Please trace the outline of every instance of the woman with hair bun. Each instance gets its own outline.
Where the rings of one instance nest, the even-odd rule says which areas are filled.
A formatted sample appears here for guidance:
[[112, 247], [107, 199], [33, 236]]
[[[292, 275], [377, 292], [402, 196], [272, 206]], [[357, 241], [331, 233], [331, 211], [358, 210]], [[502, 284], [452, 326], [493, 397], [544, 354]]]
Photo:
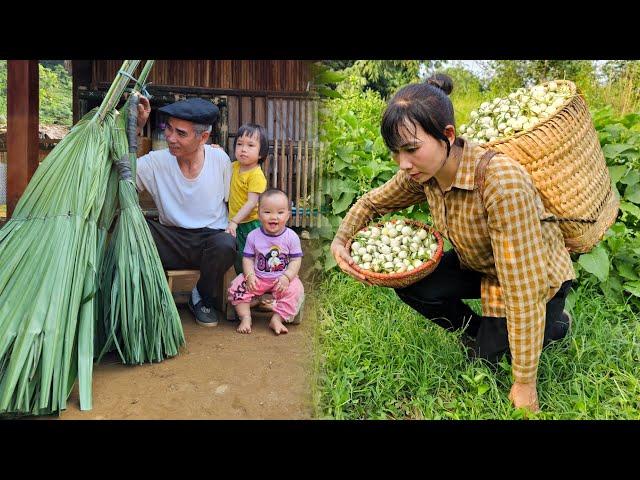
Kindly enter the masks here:
[[[387, 182], [362, 196], [352, 207], [343, 220], [331, 245], [332, 252], [341, 270], [367, 285], [366, 278], [352, 268], [353, 260], [345, 247], [347, 240], [375, 218], [427, 201], [436, 229], [448, 238], [453, 248], [445, 253], [435, 271], [421, 281], [395, 291], [400, 299], [421, 314], [447, 330], [464, 329], [463, 339], [470, 353], [495, 365], [505, 353], [511, 361], [513, 380], [509, 398], [515, 407], [538, 412], [537, 379], [538, 363], [543, 347], [566, 336], [571, 324], [571, 317], [564, 309], [565, 300], [575, 276], [573, 265], [558, 224], [549, 220], [553, 217], [545, 208], [529, 174], [517, 161], [456, 136], [453, 105], [448, 96], [453, 91], [453, 82], [448, 75], [437, 74], [425, 82], [405, 86], [390, 100], [382, 118], [381, 134], [400, 170]], [[462, 299], [482, 298], [482, 315], [476, 315]]]

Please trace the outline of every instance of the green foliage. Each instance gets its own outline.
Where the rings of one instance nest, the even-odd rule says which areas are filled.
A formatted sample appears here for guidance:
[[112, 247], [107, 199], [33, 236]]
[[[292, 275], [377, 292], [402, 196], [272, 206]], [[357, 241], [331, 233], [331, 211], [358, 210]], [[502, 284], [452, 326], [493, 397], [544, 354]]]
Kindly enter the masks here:
[[0, 125], [6, 124], [7, 106], [7, 64], [6, 60], [0, 60]]
[[53, 69], [49, 69], [39, 64], [39, 71], [40, 113], [40, 124], [57, 124], [71, 126], [72, 122], [72, 81], [70, 76], [62, 65], [55, 65]]
[[419, 75], [421, 65], [434, 66], [439, 64], [439, 62], [424, 61], [418, 60], [357, 60], [352, 66], [347, 68], [345, 72], [359, 76], [365, 79], [364, 89], [369, 89], [379, 93], [382, 99], [387, 100], [400, 88], [405, 85], [411, 83], [417, 82], [421, 79]]
[[582, 91], [590, 90], [596, 79], [595, 65], [592, 61], [584, 60], [497, 60], [489, 63], [494, 72], [490, 84], [490, 88], [497, 96], [506, 94], [522, 86], [529, 86], [555, 79], [567, 79], [575, 82]]
[[640, 143], [640, 114], [615, 115], [610, 106], [593, 112], [594, 122], [611, 176], [612, 183], [621, 201], [621, 212], [616, 223], [609, 229], [601, 243], [593, 250], [587, 254], [580, 255], [574, 265], [581, 283], [596, 285], [603, 293], [619, 302], [627, 302], [640, 312]]
[[640, 62], [636, 60], [616, 60], [605, 62], [602, 68], [603, 75], [606, 81], [603, 87], [599, 88], [594, 88], [591, 92], [591, 105], [600, 107], [608, 105], [612, 106], [616, 112], [623, 114], [640, 111], [640, 90], [637, 85], [640, 85]]
[[[363, 194], [381, 185], [391, 178], [398, 169], [380, 135], [380, 120], [387, 104], [378, 92], [368, 89], [362, 90], [365, 85], [365, 79], [351, 73], [338, 87], [337, 91], [341, 97], [324, 101], [320, 112], [321, 120], [320, 138], [324, 146], [322, 154], [323, 168], [323, 185], [325, 212], [328, 226], [321, 230], [320, 235], [326, 240], [331, 240], [344, 216], [354, 202]], [[329, 242], [325, 242], [325, 246], [316, 252], [316, 268], [330, 269], [335, 266], [335, 262], [329, 251]], [[415, 206], [399, 214], [412, 218], [427, 220], [426, 207]]]
[[455, 109], [455, 120], [456, 126], [463, 124], [469, 123], [469, 116], [471, 111], [477, 108], [482, 102], [491, 100], [494, 96], [479, 78], [470, 71], [461, 66], [452, 66], [439, 71], [446, 74], [452, 78], [454, 87], [450, 97]]
[[[321, 352], [316, 365], [315, 407], [317, 417], [332, 419], [522, 419], [524, 412], [512, 408], [507, 396], [511, 385], [511, 367], [503, 357], [495, 372], [484, 361], [467, 359], [460, 341], [460, 332], [448, 332], [427, 320], [399, 300], [393, 290], [377, 287], [366, 287], [340, 272], [331, 272], [317, 287], [316, 351]], [[531, 416], [537, 419], [640, 419], [640, 343], [634, 340], [640, 335], [638, 315], [629, 304], [618, 302], [598, 292], [595, 286], [583, 284], [574, 291], [572, 335], [543, 350], [538, 369], [538, 390], [541, 412]]]
[[[39, 124], [56, 124], [70, 126], [72, 125], [72, 82], [71, 77], [61, 64], [51, 64], [52, 68], [48, 68], [41, 64], [39, 66], [39, 93], [40, 97]], [[7, 64], [6, 60], [0, 60], [0, 124], [6, 123], [7, 107]]]
[[[640, 333], [638, 319], [640, 311], [640, 113], [631, 113], [638, 83], [635, 69], [640, 62], [622, 62], [612, 66], [604, 87], [596, 81], [592, 62], [503, 62], [502, 79], [493, 78], [487, 85], [464, 68], [455, 67], [445, 70], [454, 80], [453, 100], [458, 125], [466, 122], [470, 111], [486, 101], [529, 83], [536, 83], [551, 78], [568, 78], [576, 83], [594, 109], [592, 115], [614, 186], [621, 199], [621, 214], [600, 243], [590, 253], [573, 256], [578, 283], [566, 302], [574, 317], [573, 334], [556, 348], [547, 350], [541, 358], [538, 386], [542, 411], [536, 418], [640, 418], [639, 348], [634, 340]], [[503, 360], [497, 375], [480, 362], [467, 360], [455, 336], [429, 323], [397, 299], [391, 289], [366, 288], [335, 269], [324, 274], [319, 291], [319, 366], [317, 404], [319, 418], [520, 418], [522, 413], [511, 409], [507, 396], [510, 383], [510, 366]], [[336, 86], [342, 98], [325, 101], [321, 133], [326, 146], [323, 159], [328, 168], [325, 202], [330, 224], [320, 235], [325, 244], [316, 248], [317, 265], [329, 270], [336, 266], [327, 248], [344, 214], [360, 195], [381, 184], [397, 169], [381, 141], [379, 127], [386, 99], [368, 87], [369, 81], [360, 74], [352, 74]], [[401, 213], [406, 216], [429, 216], [425, 204]], [[608, 101], [607, 92], [628, 92], [626, 101]]]

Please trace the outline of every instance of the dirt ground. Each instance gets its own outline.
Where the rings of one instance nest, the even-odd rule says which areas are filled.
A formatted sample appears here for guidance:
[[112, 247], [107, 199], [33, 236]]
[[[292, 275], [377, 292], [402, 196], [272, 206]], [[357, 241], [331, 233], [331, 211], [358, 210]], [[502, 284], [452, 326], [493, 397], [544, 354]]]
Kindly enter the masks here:
[[252, 334], [240, 334], [235, 331], [236, 323], [224, 320], [215, 327], [202, 327], [196, 324], [186, 305], [178, 305], [187, 344], [179, 355], [159, 363], [136, 366], [122, 365], [116, 355], [106, 356], [102, 362], [94, 367], [93, 382], [93, 410], [80, 411], [77, 384], [69, 399], [67, 409], [59, 415], [61, 420], [136, 419], [309, 419], [312, 415], [311, 381], [313, 316], [309, 312], [310, 302], [306, 301], [302, 324], [288, 326], [289, 334], [277, 336], [268, 327], [268, 320], [254, 319]]

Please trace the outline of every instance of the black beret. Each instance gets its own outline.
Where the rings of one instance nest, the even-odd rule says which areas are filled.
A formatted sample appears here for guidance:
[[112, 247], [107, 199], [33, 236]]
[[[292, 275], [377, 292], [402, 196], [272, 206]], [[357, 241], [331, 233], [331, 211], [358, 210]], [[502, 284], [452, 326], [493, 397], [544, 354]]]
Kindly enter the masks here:
[[190, 98], [185, 100], [179, 101], [169, 105], [160, 108], [157, 110], [172, 117], [187, 120], [195, 123], [211, 125], [217, 121], [219, 116], [219, 108], [211, 102], [201, 98]]

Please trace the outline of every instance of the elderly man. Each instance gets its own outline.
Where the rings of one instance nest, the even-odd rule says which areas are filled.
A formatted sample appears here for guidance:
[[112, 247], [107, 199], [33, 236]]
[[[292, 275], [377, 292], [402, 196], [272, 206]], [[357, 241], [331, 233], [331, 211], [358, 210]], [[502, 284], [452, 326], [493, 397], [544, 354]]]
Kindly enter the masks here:
[[[201, 274], [196, 286], [193, 290], [188, 303], [197, 323], [203, 326], [216, 326], [222, 317], [221, 308], [223, 299], [215, 297], [225, 272], [232, 266], [236, 255], [236, 243], [234, 237], [225, 232], [228, 222], [227, 206], [231, 174], [230, 157], [221, 149], [206, 144], [214, 123], [218, 120], [219, 110], [212, 102], [198, 98], [192, 98], [162, 107], [158, 111], [168, 115], [164, 132], [168, 148], [151, 152], [139, 158], [136, 171], [137, 189], [148, 191], [154, 200], [159, 212], [159, 222], [147, 220], [163, 265], [167, 269], [198, 268]], [[150, 113], [149, 100], [141, 96], [138, 117], [138, 128], [142, 129]]]

